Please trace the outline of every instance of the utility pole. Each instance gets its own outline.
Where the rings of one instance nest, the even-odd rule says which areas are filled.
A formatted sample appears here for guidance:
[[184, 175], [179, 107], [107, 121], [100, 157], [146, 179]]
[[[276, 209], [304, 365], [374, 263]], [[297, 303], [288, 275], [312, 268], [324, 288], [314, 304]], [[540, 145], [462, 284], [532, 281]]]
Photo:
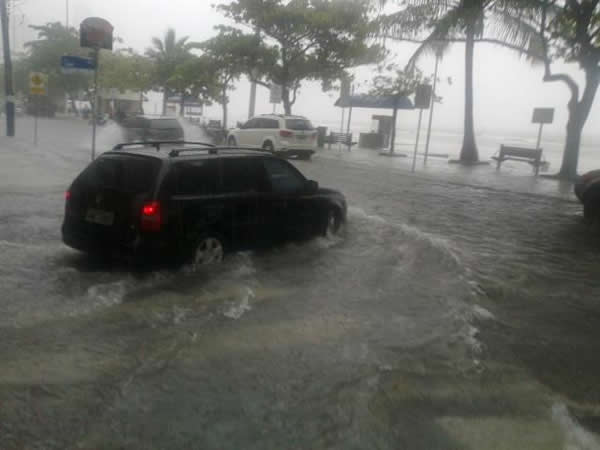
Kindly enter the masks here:
[[6, 0], [0, 0], [0, 16], [2, 32], [4, 63], [5, 75], [4, 73], [5, 83], [5, 99], [6, 103], [5, 107], [6, 117], [6, 132], [7, 136], [12, 137], [15, 135], [15, 107], [14, 100], [12, 63], [10, 51], [9, 32], [9, 25], [8, 20]]
[[69, 0], [65, 0], [66, 2], [66, 11], [65, 22], [66, 28], [68, 31], [69, 25]]

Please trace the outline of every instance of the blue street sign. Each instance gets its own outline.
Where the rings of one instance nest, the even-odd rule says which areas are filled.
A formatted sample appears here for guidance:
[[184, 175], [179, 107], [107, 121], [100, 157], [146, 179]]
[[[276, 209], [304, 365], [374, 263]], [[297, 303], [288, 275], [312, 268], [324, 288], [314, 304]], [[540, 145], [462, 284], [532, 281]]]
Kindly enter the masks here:
[[65, 73], [83, 72], [92, 71], [95, 69], [94, 61], [90, 58], [79, 57], [75, 56], [61, 56], [61, 64], [62, 72]]

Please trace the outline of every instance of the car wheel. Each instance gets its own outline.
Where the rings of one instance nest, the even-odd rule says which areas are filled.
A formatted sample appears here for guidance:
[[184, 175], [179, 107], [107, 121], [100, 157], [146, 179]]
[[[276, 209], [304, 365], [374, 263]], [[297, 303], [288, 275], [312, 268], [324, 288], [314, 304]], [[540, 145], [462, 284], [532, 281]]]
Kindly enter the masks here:
[[273, 142], [267, 141], [264, 143], [263, 144], [262, 149], [268, 152], [273, 153], [274, 151], [274, 147], [272, 143]]
[[302, 154], [297, 157], [299, 158], [297, 159], [306, 161], [310, 160], [312, 155], [310, 154]]
[[224, 248], [223, 241], [218, 237], [214, 235], [206, 235], [199, 239], [196, 245], [193, 253], [191, 262], [193, 267], [196, 268], [220, 263], [223, 259], [224, 255]]
[[338, 209], [334, 208], [330, 208], [327, 213], [327, 219], [325, 228], [324, 233], [325, 236], [332, 236], [337, 235], [340, 231], [342, 224], [342, 220], [341, 215]]
[[235, 146], [237, 145], [236, 140], [233, 136], [230, 136], [227, 141], [229, 146]]

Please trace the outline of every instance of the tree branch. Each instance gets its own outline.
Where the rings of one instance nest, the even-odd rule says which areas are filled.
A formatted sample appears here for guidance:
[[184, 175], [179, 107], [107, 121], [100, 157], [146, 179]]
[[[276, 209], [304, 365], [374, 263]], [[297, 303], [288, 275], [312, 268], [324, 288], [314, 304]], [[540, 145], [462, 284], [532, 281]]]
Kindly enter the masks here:
[[570, 104], [576, 103], [579, 98], [579, 88], [576, 82], [568, 74], [553, 74], [551, 68], [551, 63], [548, 51], [548, 45], [545, 34], [547, 15], [547, 3], [542, 8], [542, 15], [540, 25], [540, 37], [542, 45], [544, 69], [544, 74], [543, 81], [547, 82], [562, 81], [567, 85], [571, 93], [571, 99], [569, 103]]
[[267, 83], [261, 80], [255, 79], [250, 79], [250, 81], [264, 87], [269, 88], [270, 88], [270, 85]]
[[297, 92], [299, 88], [299, 85], [296, 84], [293, 89], [293, 97], [290, 101], [290, 105], [294, 105], [296, 101], [297, 97]]

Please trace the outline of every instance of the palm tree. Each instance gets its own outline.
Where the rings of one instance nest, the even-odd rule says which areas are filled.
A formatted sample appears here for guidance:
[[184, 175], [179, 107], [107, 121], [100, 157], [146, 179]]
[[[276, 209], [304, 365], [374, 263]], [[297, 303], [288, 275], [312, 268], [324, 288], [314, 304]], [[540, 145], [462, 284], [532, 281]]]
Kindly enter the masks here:
[[[460, 163], [471, 164], [478, 162], [479, 158], [474, 129], [473, 104], [473, 75], [475, 43], [482, 42], [497, 44], [517, 51], [528, 56], [537, 57], [531, 49], [536, 48], [537, 30], [526, 20], [534, 13], [536, 5], [534, 0], [406, 0], [407, 7], [401, 11], [380, 18], [382, 35], [394, 39], [421, 43], [409, 62], [409, 66], [414, 65], [417, 59], [426, 51], [443, 51], [453, 42], [465, 42], [465, 103], [463, 143], [460, 154]], [[427, 33], [423, 39], [423, 33]]]
[[195, 45], [188, 42], [189, 37], [187, 36], [177, 39], [175, 29], [169, 28], [166, 32], [163, 39], [156, 37], [152, 37], [152, 47], [146, 50], [146, 55], [154, 61], [155, 69], [156, 83], [163, 91], [163, 100], [162, 115], [166, 114], [167, 101], [170, 91], [168, 84], [170, 79], [173, 77], [176, 68], [187, 60], [191, 56], [190, 49]]

